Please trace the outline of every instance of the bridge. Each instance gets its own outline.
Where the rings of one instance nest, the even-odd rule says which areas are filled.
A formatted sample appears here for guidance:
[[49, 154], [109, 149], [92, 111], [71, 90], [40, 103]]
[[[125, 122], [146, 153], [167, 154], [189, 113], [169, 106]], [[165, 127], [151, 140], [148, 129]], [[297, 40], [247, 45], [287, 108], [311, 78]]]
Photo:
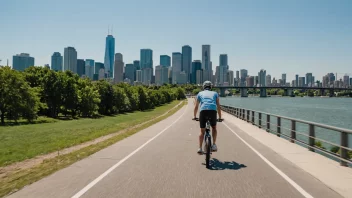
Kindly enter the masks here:
[[275, 86], [257, 87], [253, 86], [251, 87], [243, 86], [214, 86], [214, 88], [220, 89], [220, 93], [221, 97], [225, 97], [225, 91], [228, 89], [240, 89], [241, 97], [248, 97], [247, 90], [250, 89], [259, 89], [260, 91], [260, 97], [267, 97], [267, 89], [282, 89], [285, 91], [284, 95], [293, 97], [294, 95], [293, 91], [294, 89], [307, 90], [320, 90], [322, 95], [325, 95], [325, 90], [329, 91], [329, 95], [331, 98], [334, 94], [334, 91], [352, 91], [352, 88], [345, 88], [325, 87], [293, 87]]
[[[24, 197], [29, 198], [62, 198], [134, 197], [238, 197], [258, 197], [262, 198], [303, 197], [307, 198], [316, 197], [322, 198], [329, 197], [337, 198], [342, 197], [352, 197], [352, 169], [346, 166], [349, 161], [345, 155], [345, 150], [349, 149], [345, 135], [343, 136], [341, 160], [335, 161], [292, 142], [257, 127], [267, 124], [258, 117], [252, 117], [252, 112], [265, 117], [265, 113], [226, 106], [222, 106], [224, 122], [218, 124], [218, 136], [217, 141], [218, 151], [213, 153], [210, 170], [204, 166], [205, 157], [196, 153], [198, 146], [199, 123], [191, 120], [194, 106], [193, 100], [189, 99], [187, 105], [171, 116], [166, 119], [84, 159], [41, 180], [26, 187], [7, 197], [12, 198]], [[343, 129], [336, 129], [338, 133], [345, 134], [350, 131]], [[310, 132], [310, 138], [314, 138], [314, 126]], [[292, 140], [297, 141], [293, 135]]]

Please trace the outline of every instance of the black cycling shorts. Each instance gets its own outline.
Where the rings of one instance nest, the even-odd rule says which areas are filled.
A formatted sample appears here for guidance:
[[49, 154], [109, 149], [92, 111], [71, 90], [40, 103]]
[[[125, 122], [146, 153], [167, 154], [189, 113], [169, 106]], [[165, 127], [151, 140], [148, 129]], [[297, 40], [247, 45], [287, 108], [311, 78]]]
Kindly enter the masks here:
[[209, 121], [211, 126], [216, 126], [217, 122], [217, 111], [213, 110], [202, 110], [200, 113], [199, 119], [200, 127], [200, 128], [204, 128], [206, 127], [206, 123], [208, 119]]

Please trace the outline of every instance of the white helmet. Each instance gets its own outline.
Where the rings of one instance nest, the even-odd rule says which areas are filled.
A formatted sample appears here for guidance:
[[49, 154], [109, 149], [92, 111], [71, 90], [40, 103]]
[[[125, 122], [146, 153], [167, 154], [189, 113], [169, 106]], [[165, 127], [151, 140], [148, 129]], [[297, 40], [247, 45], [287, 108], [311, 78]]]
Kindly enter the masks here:
[[212, 84], [211, 81], [205, 81], [203, 84], [203, 89], [211, 89], [212, 88]]

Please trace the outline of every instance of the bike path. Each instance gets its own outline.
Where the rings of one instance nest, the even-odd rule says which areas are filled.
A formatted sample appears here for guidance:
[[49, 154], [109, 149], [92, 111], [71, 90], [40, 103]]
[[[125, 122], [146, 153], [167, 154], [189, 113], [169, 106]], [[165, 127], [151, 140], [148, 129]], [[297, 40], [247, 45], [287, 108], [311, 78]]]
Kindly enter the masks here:
[[[218, 138], [217, 143], [219, 151], [214, 153], [211, 157], [213, 161], [211, 170], [204, 168], [205, 156], [196, 154], [198, 142], [199, 123], [191, 120], [193, 113], [193, 104], [190, 100], [188, 105], [167, 119], [156, 124], [81, 161], [23, 189], [10, 197], [109, 197], [269, 197], [342, 197], [322, 183], [290, 162], [279, 156], [275, 152], [238, 129], [230, 123], [218, 123]], [[256, 150], [276, 167], [303, 189], [303, 193], [290, 183], [272, 167], [256, 154], [247, 144]], [[240, 138], [236, 136], [234, 132], [238, 134]], [[241, 138], [248, 143], [242, 142]]]

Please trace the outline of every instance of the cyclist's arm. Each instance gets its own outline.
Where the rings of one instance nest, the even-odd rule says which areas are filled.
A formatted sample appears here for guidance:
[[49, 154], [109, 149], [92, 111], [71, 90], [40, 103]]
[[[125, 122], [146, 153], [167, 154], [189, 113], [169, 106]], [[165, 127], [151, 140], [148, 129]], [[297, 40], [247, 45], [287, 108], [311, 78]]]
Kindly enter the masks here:
[[217, 106], [217, 111], [219, 115], [219, 119], [221, 119], [222, 115], [221, 117], [221, 113], [220, 100], [218, 96], [216, 100]]
[[197, 112], [198, 112], [199, 102], [197, 99], [196, 102], [194, 109], [194, 118], [196, 118]]

